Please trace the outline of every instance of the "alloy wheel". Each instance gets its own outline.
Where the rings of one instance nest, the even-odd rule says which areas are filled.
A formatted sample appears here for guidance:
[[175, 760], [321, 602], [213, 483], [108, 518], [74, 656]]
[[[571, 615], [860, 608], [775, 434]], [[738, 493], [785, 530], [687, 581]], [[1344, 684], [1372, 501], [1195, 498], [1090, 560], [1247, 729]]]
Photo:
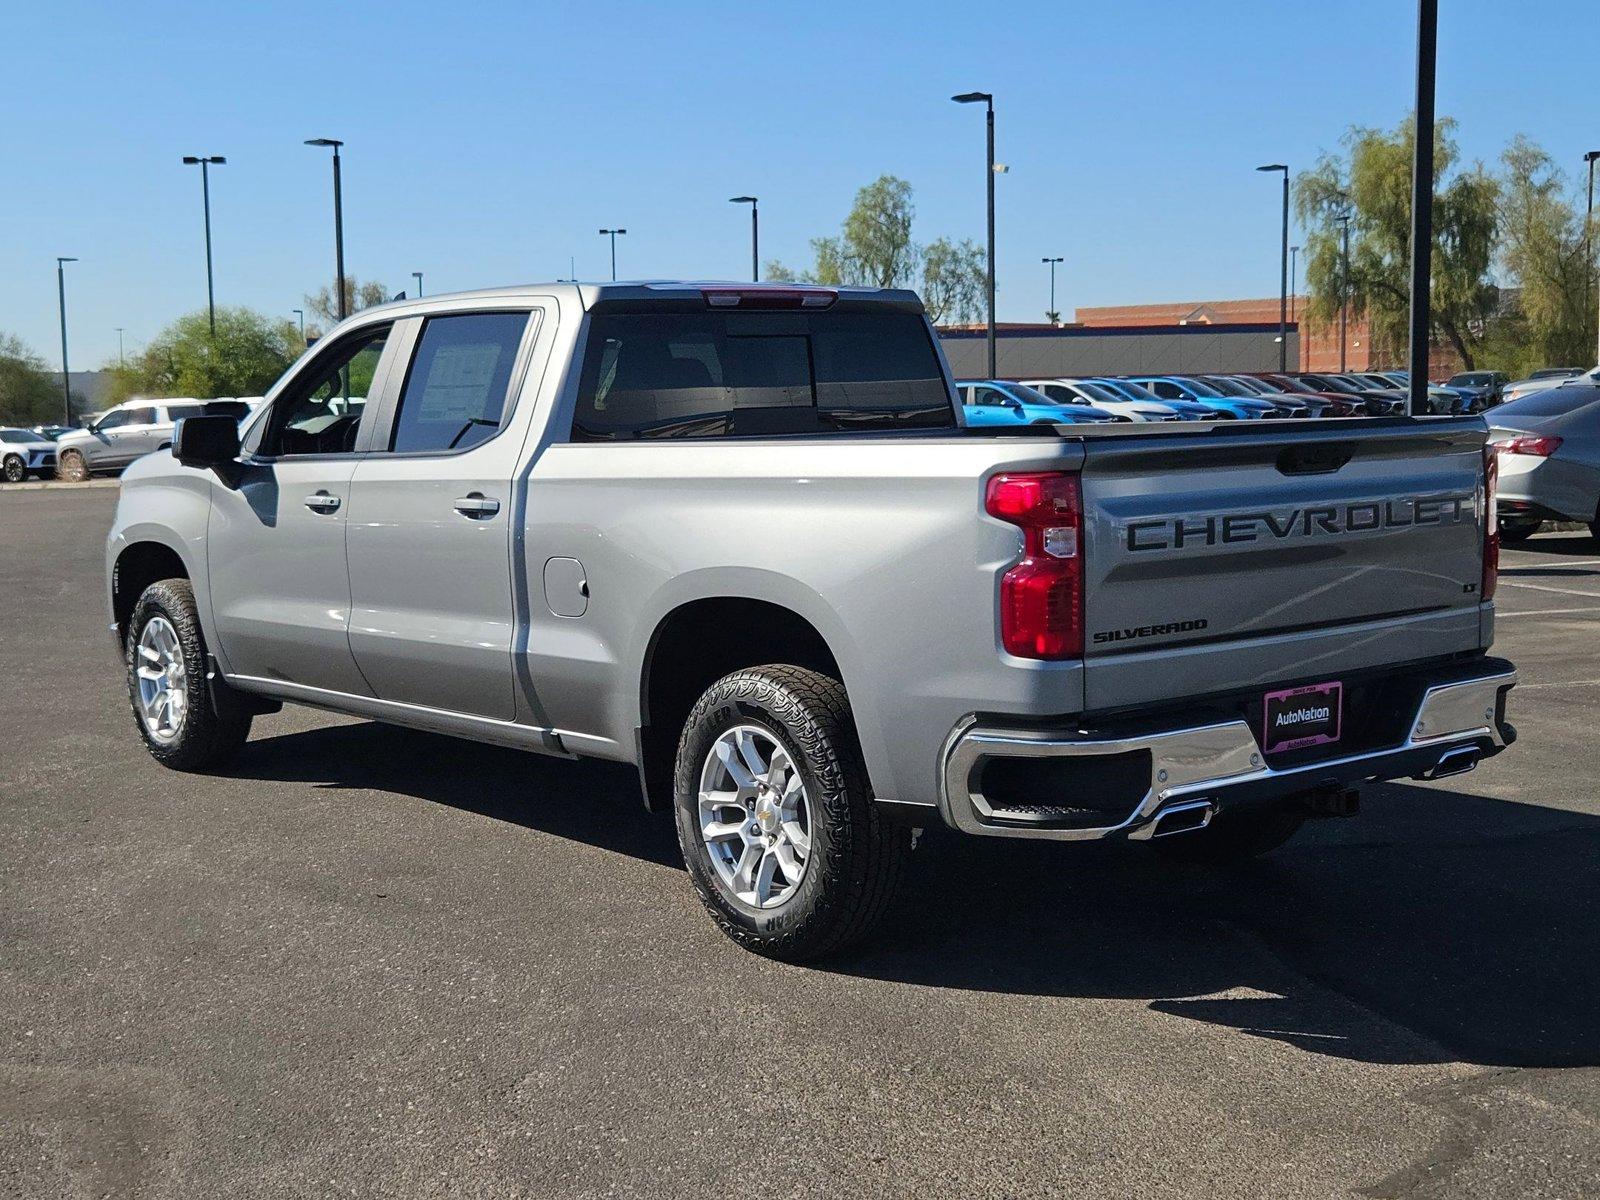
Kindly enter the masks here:
[[146, 730], [152, 739], [163, 745], [171, 743], [180, 733], [188, 707], [188, 681], [182, 650], [176, 631], [166, 617], [157, 614], [147, 622], [140, 634], [136, 651], [136, 669], [140, 715]]
[[759, 909], [776, 909], [793, 896], [804, 878], [811, 852], [811, 816], [805, 786], [794, 758], [772, 733], [760, 726], [742, 724], [721, 734], [711, 746], [702, 768], [697, 810], [703, 840], [718, 878], [741, 902]]

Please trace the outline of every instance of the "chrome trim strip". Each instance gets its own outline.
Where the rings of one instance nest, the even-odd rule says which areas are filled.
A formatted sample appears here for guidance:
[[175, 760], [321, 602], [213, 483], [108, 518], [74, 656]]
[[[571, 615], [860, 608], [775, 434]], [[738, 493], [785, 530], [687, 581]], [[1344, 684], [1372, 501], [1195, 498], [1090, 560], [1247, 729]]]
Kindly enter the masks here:
[[[1500, 691], [1516, 684], [1516, 672], [1505, 673], [1432, 686], [1424, 694], [1406, 740], [1397, 745], [1280, 770], [1267, 765], [1252, 730], [1242, 719], [1116, 739], [1068, 739], [1057, 732], [979, 728], [971, 717], [955, 728], [946, 743], [939, 807], [948, 825], [972, 834], [1071, 841], [1099, 840], [1113, 836], [1150, 837], [1147, 828], [1162, 811], [1202, 793], [1265, 780], [1280, 780], [1292, 785], [1299, 778], [1411, 751], [1488, 737], [1503, 746], [1496, 720]], [[1115, 824], [1084, 829], [1053, 828], [1018, 814], [1001, 816], [972, 785], [979, 762], [992, 757], [1104, 756], [1144, 750], [1151, 754], [1151, 785], [1127, 817]]]

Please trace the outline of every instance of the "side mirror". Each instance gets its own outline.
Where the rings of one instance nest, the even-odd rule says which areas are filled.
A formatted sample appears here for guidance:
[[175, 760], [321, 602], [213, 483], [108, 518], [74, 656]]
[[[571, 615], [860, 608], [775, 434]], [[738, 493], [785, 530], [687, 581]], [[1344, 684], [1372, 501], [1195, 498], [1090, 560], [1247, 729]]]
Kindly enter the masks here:
[[186, 466], [201, 468], [221, 469], [237, 460], [240, 452], [239, 432], [237, 418], [225, 415], [202, 415], [183, 418], [176, 423], [172, 443], [172, 451], [175, 458]]

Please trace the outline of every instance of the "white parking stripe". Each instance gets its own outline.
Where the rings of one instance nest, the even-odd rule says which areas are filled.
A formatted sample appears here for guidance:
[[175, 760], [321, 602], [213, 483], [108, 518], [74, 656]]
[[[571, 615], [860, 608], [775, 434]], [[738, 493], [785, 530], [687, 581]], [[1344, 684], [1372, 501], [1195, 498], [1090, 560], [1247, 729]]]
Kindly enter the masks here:
[[1563, 682], [1518, 683], [1517, 690], [1521, 691], [1533, 688], [1600, 686], [1600, 679], [1588, 679]]
[[[1552, 567], [1569, 567], [1600, 566], [1600, 559], [1595, 560], [1569, 561], [1556, 559], [1550, 562], [1533, 564], [1539, 568]], [[1512, 567], [1507, 570], [1517, 570], [1523, 568], [1517, 567]]]
[[1501, 619], [1528, 616], [1545, 616], [1590, 613], [1600, 613], [1600, 607], [1587, 607], [1583, 608], [1571, 608], [1543, 610], [1506, 611], [1497, 609], [1496, 618]]
[[1600, 599], [1600, 593], [1581, 591], [1572, 589], [1552, 587], [1545, 585], [1522, 583], [1511, 580], [1502, 581], [1508, 586], [1553, 593], [1577, 596], [1594, 599]]

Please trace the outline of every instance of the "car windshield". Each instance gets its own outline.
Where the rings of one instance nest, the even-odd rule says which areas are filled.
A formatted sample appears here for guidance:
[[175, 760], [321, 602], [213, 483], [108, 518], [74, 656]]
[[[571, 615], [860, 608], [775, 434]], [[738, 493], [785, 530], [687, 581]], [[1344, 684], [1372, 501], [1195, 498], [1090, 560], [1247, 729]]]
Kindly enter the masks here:
[[1224, 377], [1212, 376], [1207, 376], [1204, 380], [1224, 395], [1239, 397], [1254, 396], [1253, 392], [1238, 381]]
[[1493, 410], [1496, 422], [1505, 416], [1516, 417], [1551, 417], [1560, 416], [1600, 400], [1600, 392], [1594, 388], [1580, 385], [1549, 388], [1507, 403]]
[[1325, 390], [1335, 391], [1350, 394], [1356, 394], [1360, 390], [1352, 384], [1336, 376], [1307, 375], [1302, 377], [1305, 382], [1321, 387]]
[[1022, 402], [1028, 404], [1051, 406], [1059, 406], [1062, 402], [1032, 387], [1023, 384], [1007, 383], [1004, 389], [1007, 393]]
[[1091, 381], [1076, 381], [1072, 386], [1096, 401], [1104, 403], [1118, 403], [1126, 400], [1116, 390], [1108, 385]]
[[11, 443], [27, 443], [39, 440], [37, 435], [18, 429], [0, 429], [0, 441]]
[[1225, 394], [1213, 386], [1209, 385], [1194, 377], [1173, 376], [1174, 381], [1197, 395], [1212, 398], [1221, 398]]
[[1492, 382], [1492, 376], [1486, 373], [1462, 373], [1450, 377], [1447, 381], [1448, 386], [1480, 386]]
[[1527, 378], [1531, 380], [1537, 380], [1572, 377], [1583, 373], [1582, 368], [1545, 368], [1533, 371]]
[[1147, 388], [1130, 380], [1114, 379], [1101, 381], [1105, 387], [1110, 388], [1126, 399], [1142, 402], [1159, 402], [1155, 394]]

